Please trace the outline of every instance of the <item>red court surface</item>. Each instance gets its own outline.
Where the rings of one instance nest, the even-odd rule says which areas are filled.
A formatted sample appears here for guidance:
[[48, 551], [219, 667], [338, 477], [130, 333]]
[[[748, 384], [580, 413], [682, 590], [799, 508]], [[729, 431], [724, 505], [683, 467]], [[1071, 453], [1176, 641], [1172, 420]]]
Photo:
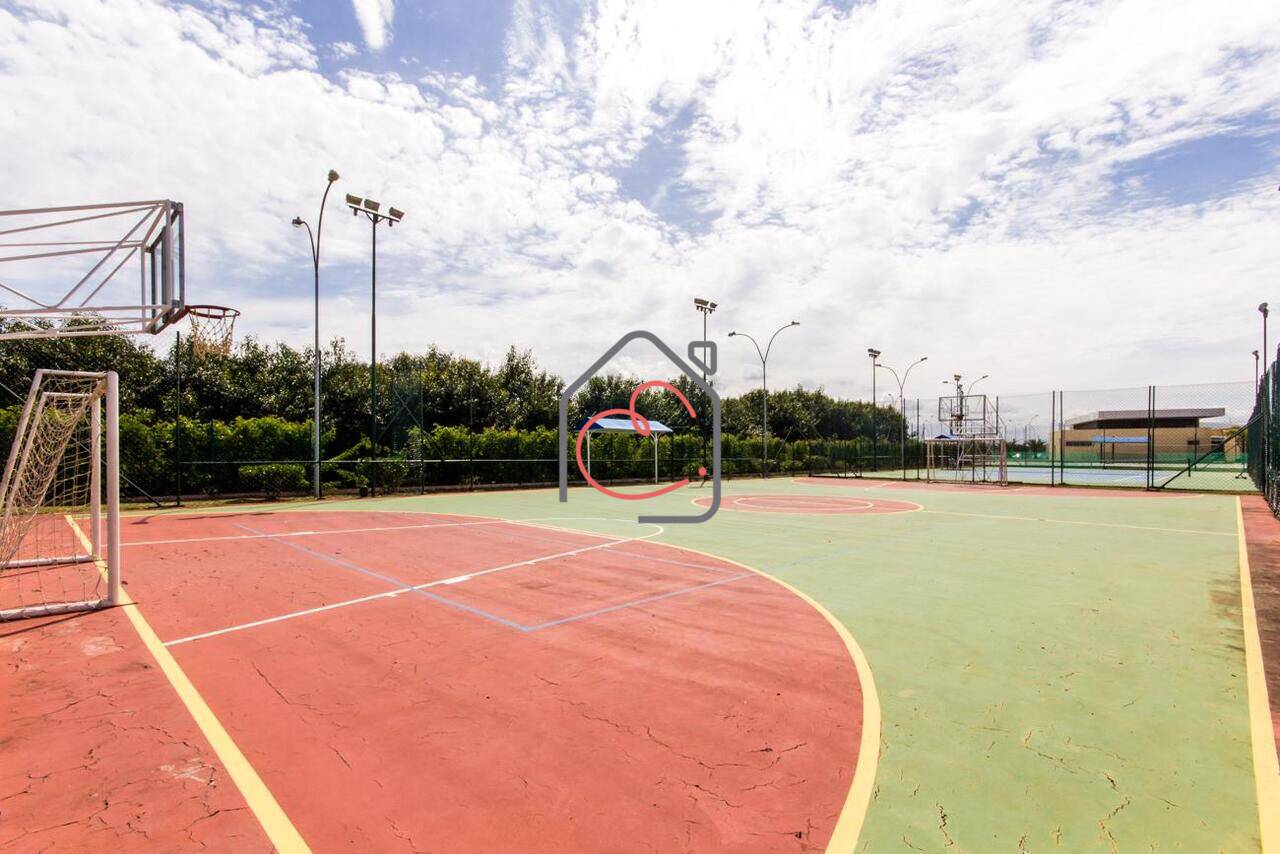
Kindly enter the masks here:
[[[742, 495], [722, 498], [720, 510], [789, 515], [881, 515], [920, 511], [921, 506], [913, 502], [874, 498], [856, 498], [844, 496], [814, 496], [791, 494], [761, 494], [757, 495]], [[710, 497], [698, 497], [692, 503], [707, 508], [711, 503]]]
[[[126, 589], [301, 835], [314, 850], [812, 850], [824, 847], [849, 793], [861, 734], [862, 694], [851, 652], [823, 616], [784, 587], [737, 565], [655, 543], [494, 520], [407, 513], [327, 512], [131, 516], [123, 526]], [[124, 693], [143, 738], [110, 754], [64, 788], [72, 799], [119, 798], [106, 781], [160, 777], [160, 767], [208, 769], [221, 785], [185, 808], [216, 847], [248, 850], [266, 843], [258, 826], [161, 676], [116, 609], [27, 632], [54, 659], [40, 664], [58, 696], [99, 704], [96, 688], [105, 683]], [[68, 766], [102, 755], [103, 724], [84, 734], [32, 722], [0, 778], [8, 795], [42, 750]], [[16, 824], [1, 800], [4, 832], [43, 844], [58, 823], [72, 847], [91, 839], [99, 821], [88, 809], [72, 812], [46, 795], [26, 798]], [[69, 625], [111, 635], [119, 652], [110, 664], [139, 670], [130, 682], [56, 636]], [[176, 793], [141, 790], [138, 808], [144, 816], [176, 814], [201, 771], [192, 771]], [[4, 685], [13, 716], [30, 706], [28, 683], [10, 672]], [[86, 684], [59, 675], [94, 670]]]
[[140, 641], [122, 609], [0, 624], [0, 758], [0, 851], [101, 851], [210, 848], [214, 850], [269, 851], [267, 838], [179, 698]]

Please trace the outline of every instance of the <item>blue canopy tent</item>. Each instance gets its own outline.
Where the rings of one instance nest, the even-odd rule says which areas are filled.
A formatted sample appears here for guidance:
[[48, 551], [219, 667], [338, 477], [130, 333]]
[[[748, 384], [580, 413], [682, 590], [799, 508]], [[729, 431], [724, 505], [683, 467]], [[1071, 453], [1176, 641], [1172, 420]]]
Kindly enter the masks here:
[[[623, 417], [605, 417], [592, 424], [587, 436], [587, 451], [586, 456], [587, 472], [591, 473], [591, 435], [595, 432], [618, 432], [637, 433], [636, 429], [629, 418]], [[659, 462], [658, 443], [659, 434], [673, 434], [673, 430], [660, 422], [650, 419], [648, 423], [654, 444], [654, 483], [659, 482], [658, 460]], [[585, 419], [575, 427], [575, 432], [581, 431], [582, 427], [587, 423]]]

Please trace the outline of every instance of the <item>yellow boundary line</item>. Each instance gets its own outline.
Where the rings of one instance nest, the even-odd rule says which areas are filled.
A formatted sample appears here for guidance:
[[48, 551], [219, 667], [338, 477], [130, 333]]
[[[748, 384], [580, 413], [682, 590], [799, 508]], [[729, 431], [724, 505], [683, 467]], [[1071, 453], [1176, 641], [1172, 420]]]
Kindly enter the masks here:
[[862, 693], [862, 721], [859, 750], [851, 786], [826, 848], [826, 852], [851, 852], [855, 850], [872, 799], [879, 756], [882, 722], [878, 695], [869, 661], [849, 629], [820, 603], [796, 587], [759, 569], [723, 556], [693, 548], [648, 540], [652, 543], [726, 562], [742, 568], [779, 585], [807, 603], [827, 621], [842, 640], [855, 665]]
[[[285, 854], [308, 852], [309, 848], [270, 791], [172, 655], [165, 647], [128, 593], [122, 588], [120, 592], [120, 605], [140, 638], [162, 671], [229, 774], [276, 850]], [[69, 515], [66, 519], [88, 551], [92, 552], [92, 546], [83, 530]], [[98, 567], [105, 577], [106, 567], [98, 560]]]
[[1273, 725], [1271, 717], [1253, 593], [1241, 498], [1236, 501], [1242, 611], [1251, 739], [1259, 824], [1263, 852], [1280, 852], [1280, 768], [1278, 764]]

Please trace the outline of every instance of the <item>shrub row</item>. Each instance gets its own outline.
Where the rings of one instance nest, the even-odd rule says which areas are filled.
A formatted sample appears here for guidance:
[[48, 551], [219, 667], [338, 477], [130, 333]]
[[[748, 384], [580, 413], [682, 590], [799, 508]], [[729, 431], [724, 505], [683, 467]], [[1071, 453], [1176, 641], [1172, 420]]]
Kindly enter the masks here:
[[[190, 420], [148, 422], [128, 414], [121, 414], [121, 460], [125, 494], [171, 495], [180, 487], [184, 494], [278, 494], [306, 491], [311, 479], [311, 424], [270, 417], [209, 422]], [[355, 489], [372, 485], [387, 488], [553, 483], [558, 479], [557, 433], [554, 429], [468, 431], [462, 428], [438, 426], [430, 430], [411, 429], [399, 448], [380, 448], [372, 463], [368, 438], [336, 454], [327, 454], [322, 465], [322, 479], [328, 488]], [[871, 447], [868, 439], [787, 441], [773, 437], [768, 442], [769, 471], [779, 473], [871, 468]], [[649, 479], [654, 475], [654, 442], [650, 439], [622, 433], [596, 433], [591, 436], [591, 471], [598, 480]], [[710, 448], [698, 434], [663, 435], [658, 441], [658, 470], [661, 478], [696, 477], [700, 465], [710, 466]], [[722, 471], [727, 477], [757, 473], [762, 469], [762, 441], [757, 437], [723, 436], [722, 441]], [[19, 413], [18, 407], [0, 408], [0, 442], [8, 449]], [[897, 468], [900, 453], [896, 443], [883, 441], [877, 449], [880, 468]], [[579, 481], [572, 438], [568, 450], [571, 478]], [[915, 460], [919, 448], [914, 441], [908, 449], [908, 461]], [[331, 433], [321, 437], [326, 447], [334, 441]]]

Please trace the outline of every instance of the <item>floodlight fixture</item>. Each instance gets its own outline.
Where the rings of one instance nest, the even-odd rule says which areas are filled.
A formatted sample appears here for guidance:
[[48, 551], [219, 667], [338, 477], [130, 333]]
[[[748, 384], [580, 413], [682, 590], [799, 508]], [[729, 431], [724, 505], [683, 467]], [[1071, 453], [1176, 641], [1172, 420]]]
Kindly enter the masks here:
[[339, 179], [339, 174], [336, 170], [330, 169], [327, 176], [329, 183], [333, 183]]
[[389, 217], [392, 222], [398, 222], [402, 220], [405, 213], [391, 205], [388, 210]]
[[364, 207], [368, 212], [376, 213], [380, 210], [381, 204], [374, 200], [366, 198], [364, 201]]
[[292, 221], [292, 225], [295, 227], [302, 227], [304, 224], [304, 222], [300, 216], [296, 216]]

